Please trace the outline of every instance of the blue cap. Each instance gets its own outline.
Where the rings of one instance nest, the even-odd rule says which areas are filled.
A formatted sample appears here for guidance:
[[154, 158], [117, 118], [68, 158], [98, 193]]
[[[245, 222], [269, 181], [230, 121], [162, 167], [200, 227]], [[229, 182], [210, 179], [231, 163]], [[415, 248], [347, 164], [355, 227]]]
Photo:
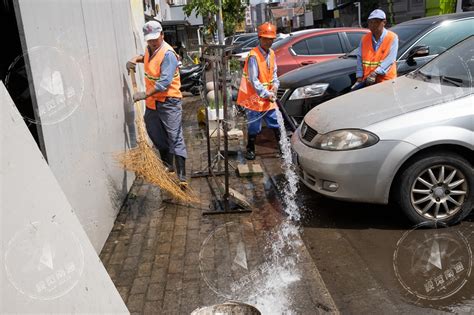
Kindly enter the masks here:
[[379, 9], [374, 9], [370, 14], [368, 18], [368, 20], [373, 19], [377, 19], [384, 20], [386, 19], [386, 15], [384, 11]]

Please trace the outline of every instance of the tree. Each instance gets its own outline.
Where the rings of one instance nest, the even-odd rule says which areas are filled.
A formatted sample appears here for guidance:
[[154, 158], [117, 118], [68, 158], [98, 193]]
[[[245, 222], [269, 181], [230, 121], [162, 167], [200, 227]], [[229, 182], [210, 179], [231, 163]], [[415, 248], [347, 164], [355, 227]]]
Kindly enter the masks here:
[[[227, 37], [235, 33], [236, 26], [245, 20], [245, 9], [248, 5], [248, 0], [222, 0], [222, 7], [224, 27], [224, 32]], [[184, 7], [184, 11], [187, 16], [190, 16], [193, 12], [197, 15], [200, 15], [204, 17], [208, 17], [210, 23], [207, 25], [208, 31], [214, 33], [216, 29], [216, 22], [214, 17], [218, 12], [218, 7], [214, 0], [190, 0]]]

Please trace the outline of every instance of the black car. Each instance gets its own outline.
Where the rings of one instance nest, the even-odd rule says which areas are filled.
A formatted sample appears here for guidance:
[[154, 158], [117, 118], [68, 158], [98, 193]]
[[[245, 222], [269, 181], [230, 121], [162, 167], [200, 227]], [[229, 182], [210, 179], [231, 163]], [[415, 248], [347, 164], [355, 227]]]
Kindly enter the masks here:
[[[280, 107], [293, 128], [299, 124], [307, 112], [315, 106], [335, 97], [349, 92], [351, 87], [356, 81], [356, 73], [357, 59], [355, 51], [335, 59], [303, 67], [289, 72], [279, 77], [280, 85], [278, 96]], [[391, 28], [399, 37], [399, 50], [397, 56], [397, 67], [398, 75], [403, 75], [416, 69], [462, 40], [474, 34], [474, 11], [462, 13], [445, 15], [423, 18], [402, 23]]]
[[249, 51], [255, 47], [259, 44], [259, 40], [257, 35], [251, 37], [247, 37], [245, 41], [238, 43], [234, 44], [235, 46], [236, 47], [232, 50], [232, 54], [238, 54], [240, 53]]
[[237, 45], [241, 44], [249, 39], [249, 38], [257, 36], [257, 33], [239, 33], [241, 34], [236, 34], [225, 38], [225, 45]]

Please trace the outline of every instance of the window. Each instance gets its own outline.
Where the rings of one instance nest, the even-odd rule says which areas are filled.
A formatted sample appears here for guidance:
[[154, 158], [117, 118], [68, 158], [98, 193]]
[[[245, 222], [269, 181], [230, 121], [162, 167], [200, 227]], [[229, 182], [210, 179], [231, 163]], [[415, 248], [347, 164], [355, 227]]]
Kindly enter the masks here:
[[[463, 41], [448, 51], [433, 60], [418, 70], [426, 79], [439, 82], [444, 85], [452, 85], [468, 87], [472, 87], [473, 81], [472, 73], [474, 73], [474, 61], [473, 57], [474, 49], [474, 37], [472, 37]], [[472, 93], [469, 88], [468, 93]]]
[[311, 55], [335, 54], [343, 53], [342, 48], [338, 34], [327, 34], [329, 35], [324, 35], [312, 37], [306, 40], [308, 47], [310, 56]]
[[430, 47], [430, 55], [439, 54], [443, 52], [462, 40], [474, 34], [474, 19], [466, 19], [468, 20], [454, 21], [455, 22], [447, 21], [443, 22], [440, 27], [437, 28], [420, 40], [415, 46], [425, 45]]
[[302, 41], [301, 41], [292, 46], [293, 51], [298, 55], [309, 55], [308, 47], [306, 41], [304, 40]]
[[346, 32], [347, 37], [349, 41], [350, 46], [349, 49], [350, 51], [354, 49], [359, 47], [360, 42], [365, 33], [353, 32]]

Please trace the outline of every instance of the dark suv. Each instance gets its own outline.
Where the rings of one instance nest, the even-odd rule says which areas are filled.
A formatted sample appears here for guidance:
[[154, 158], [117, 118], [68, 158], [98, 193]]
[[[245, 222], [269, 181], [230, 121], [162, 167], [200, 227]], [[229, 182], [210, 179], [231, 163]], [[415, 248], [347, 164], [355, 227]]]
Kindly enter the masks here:
[[[313, 65], [309, 65], [287, 73], [279, 77], [280, 85], [278, 96], [282, 111], [289, 119], [291, 125], [296, 126], [300, 123], [307, 112], [315, 106], [328, 100], [348, 92], [356, 80], [356, 72], [357, 60], [355, 51], [335, 59]], [[464, 12], [466, 13], [453, 14], [423, 18], [405, 22], [391, 28], [399, 37], [399, 50], [397, 56], [397, 65], [398, 75], [403, 75], [422, 66], [442, 52], [464, 39], [474, 34], [474, 12]]]

